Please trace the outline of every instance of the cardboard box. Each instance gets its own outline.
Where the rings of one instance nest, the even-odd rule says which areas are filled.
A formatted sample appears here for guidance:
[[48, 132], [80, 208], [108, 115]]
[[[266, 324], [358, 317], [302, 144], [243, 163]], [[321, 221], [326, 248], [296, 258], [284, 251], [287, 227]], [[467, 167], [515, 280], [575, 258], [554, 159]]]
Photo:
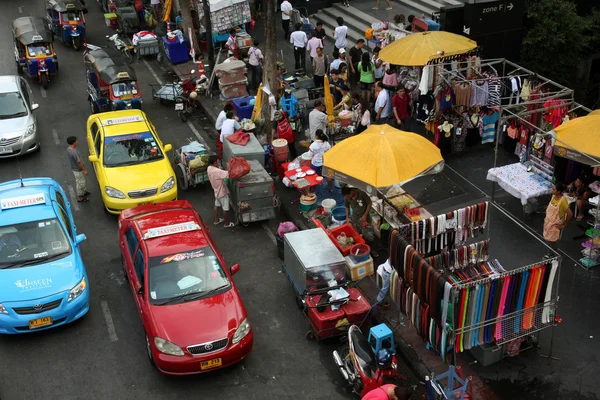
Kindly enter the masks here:
[[351, 257], [347, 256], [345, 259], [347, 268], [352, 281], [356, 281], [361, 279], [367, 276], [373, 275], [374, 271], [373, 259], [369, 255], [369, 259], [363, 262], [357, 264], [353, 261]]

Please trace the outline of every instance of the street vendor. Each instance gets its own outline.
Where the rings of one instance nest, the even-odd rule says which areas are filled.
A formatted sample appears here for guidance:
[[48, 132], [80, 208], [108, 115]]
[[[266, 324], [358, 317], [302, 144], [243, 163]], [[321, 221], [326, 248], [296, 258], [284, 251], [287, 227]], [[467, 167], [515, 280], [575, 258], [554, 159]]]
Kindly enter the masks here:
[[238, 58], [238, 51], [236, 33], [236, 29], [231, 27], [230, 32], [229, 30], [230, 35], [226, 42], [225, 47], [228, 51], [228, 56]]
[[221, 131], [218, 142], [219, 158], [222, 158], [223, 154], [223, 144], [227, 136], [231, 135], [241, 128], [241, 126], [239, 122], [239, 118], [235, 115], [233, 111], [229, 111], [226, 115], [226, 118], [222, 125]]
[[297, 158], [297, 152], [295, 146], [294, 134], [286, 114], [283, 110], [276, 110], [274, 116], [271, 137], [271, 144], [275, 138], [275, 133], [277, 133], [277, 138], [286, 140], [288, 144], [288, 149], [291, 156], [292, 160]]
[[331, 69], [330, 72], [331, 77], [330, 80], [330, 86], [335, 103], [337, 103], [341, 102], [342, 98], [342, 94], [341, 93], [337, 88], [342, 86], [344, 85], [344, 81], [343, 80], [339, 75], [339, 71], [336, 69]]
[[350, 110], [352, 107], [352, 98], [350, 94], [350, 90], [348, 86], [347, 85], [343, 85], [335, 88], [341, 93], [342, 97], [341, 101], [334, 107], [334, 110], [341, 109], [346, 110]]
[[592, 194], [591, 190], [588, 188], [583, 177], [578, 177], [574, 182], [567, 186], [568, 193], [577, 197], [576, 204], [576, 212], [577, 216], [576, 220], [580, 221], [584, 218], [586, 209], [589, 204], [589, 199]]
[[351, 188], [346, 186], [341, 189], [345, 199], [344, 203], [346, 210], [346, 220], [350, 220], [355, 229], [360, 233], [364, 224], [368, 223], [370, 219], [369, 212], [371, 208], [372, 202], [369, 196], [364, 192], [356, 188]]
[[323, 112], [324, 106], [321, 100], [316, 100], [314, 103], [314, 108], [309, 114], [309, 124], [310, 140], [315, 142], [316, 138], [316, 134], [317, 130], [322, 130], [324, 133], [327, 129], [328, 119], [327, 113]]

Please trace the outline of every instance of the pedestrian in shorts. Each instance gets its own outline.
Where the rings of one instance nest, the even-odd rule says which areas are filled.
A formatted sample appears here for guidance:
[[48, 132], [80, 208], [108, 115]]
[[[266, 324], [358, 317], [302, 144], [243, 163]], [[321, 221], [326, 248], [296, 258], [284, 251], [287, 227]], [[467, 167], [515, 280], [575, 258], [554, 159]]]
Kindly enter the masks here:
[[78, 202], [85, 202], [89, 201], [90, 192], [87, 191], [86, 178], [85, 178], [89, 173], [83, 164], [79, 153], [77, 149], [78, 144], [78, 140], [76, 136], [71, 136], [66, 139], [69, 146], [67, 149], [67, 153], [70, 163], [71, 169], [75, 178], [77, 199]]
[[[223, 222], [225, 227], [227, 228], [235, 226], [235, 222], [230, 222], [229, 217], [229, 211], [230, 207], [229, 202], [229, 191], [225, 179], [229, 179], [229, 172], [220, 168], [219, 167], [219, 162], [218, 158], [213, 156], [209, 161], [211, 165], [208, 167], [207, 172], [210, 183], [214, 191], [215, 196], [214, 209], [214, 225], [218, 225]], [[219, 209], [223, 209], [223, 218], [219, 218]]]

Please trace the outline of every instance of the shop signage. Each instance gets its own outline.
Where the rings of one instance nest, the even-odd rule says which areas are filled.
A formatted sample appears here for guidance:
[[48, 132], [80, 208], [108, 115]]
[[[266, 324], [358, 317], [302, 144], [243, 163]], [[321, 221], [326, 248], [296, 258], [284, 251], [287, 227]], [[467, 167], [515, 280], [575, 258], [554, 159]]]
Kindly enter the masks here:
[[579, 162], [588, 165], [594, 166], [598, 166], [598, 162], [593, 159], [585, 154], [578, 152], [568, 148], [559, 146], [560, 145], [555, 145], [554, 150], [554, 154], [561, 157]]
[[148, 239], [153, 238], [179, 233], [190, 231], [199, 230], [200, 226], [194, 222], [187, 222], [183, 223], [165, 226], [157, 228], [152, 228], [147, 231], [144, 236], [144, 239]]
[[38, 194], [8, 198], [0, 200], [0, 208], [4, 210], [9, 209], [27, 206], [42, 204], [46, 203], [45, 195], [42, 193]]
[[524, 10], [524, 2], [521, 0], [502, 0], [498, 1], [470, 4], [465, 4], [464, 17], [463, 34], [470, 36], [476, 36], [522, 29], [523, 24]]
[[111, 118], [104, 121], [103, 125], [107, 126], [110, 125], [114, 125], [128, 123], [137, 122], [141, 122], [145, 120], [140, 116], [129, 116], [127, 117]]

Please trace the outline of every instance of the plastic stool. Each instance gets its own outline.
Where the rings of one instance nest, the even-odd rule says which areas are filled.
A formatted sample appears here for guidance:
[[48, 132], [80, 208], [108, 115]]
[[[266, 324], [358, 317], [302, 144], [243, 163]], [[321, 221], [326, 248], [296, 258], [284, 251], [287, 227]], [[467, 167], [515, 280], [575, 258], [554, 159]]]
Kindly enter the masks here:
[[393, 333], [389, 327], [385, 324], [380, 324], [371, 328], [369, 334], [368, 341], [372, 348], [375, 354], [382, 349], [387, 349], [391, 350], [394, 355], [395, 353], [395, 344], [394, 340]]

